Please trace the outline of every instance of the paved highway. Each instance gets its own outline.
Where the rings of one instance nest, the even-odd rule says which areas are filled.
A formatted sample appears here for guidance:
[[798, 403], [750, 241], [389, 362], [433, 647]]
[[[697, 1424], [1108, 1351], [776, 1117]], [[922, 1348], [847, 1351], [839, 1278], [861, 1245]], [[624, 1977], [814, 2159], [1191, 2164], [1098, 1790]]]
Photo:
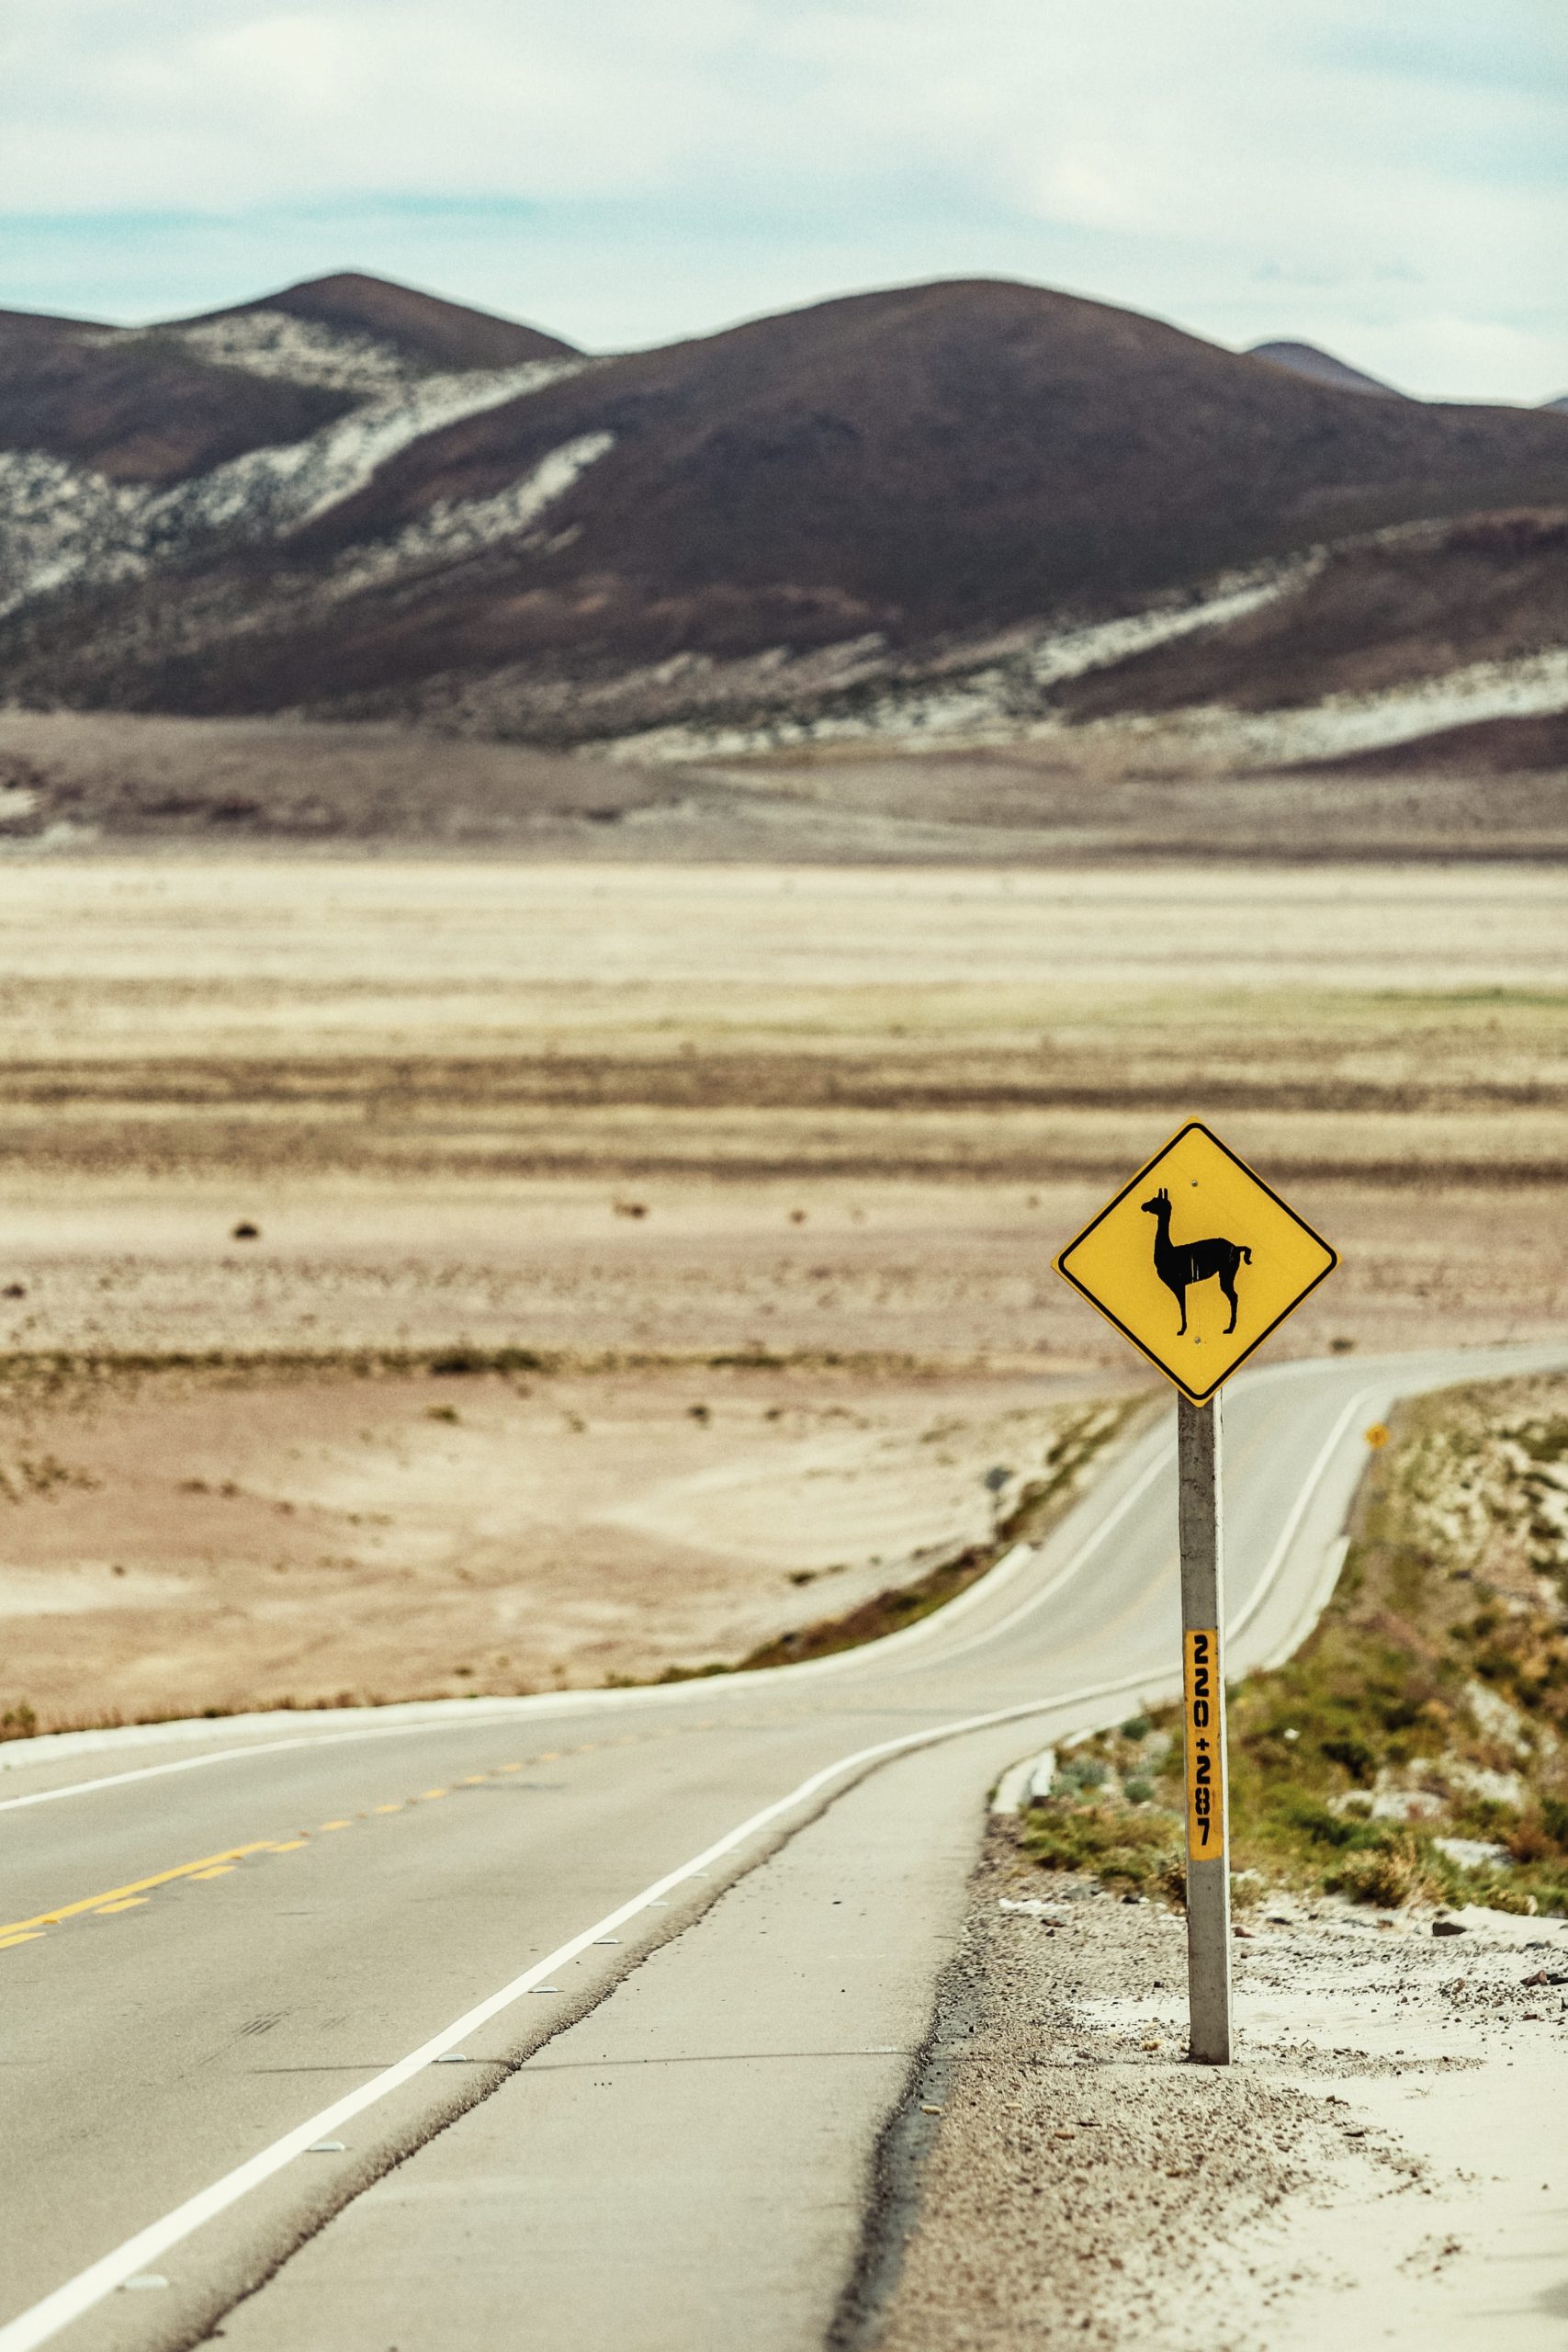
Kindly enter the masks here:
[[[987, 1788], [1013, 1757], [1174, 1692], [1178, 1669], [1173, 1422], [1168, 1417], [1121, 1454], [1043, 1546], [1016, 1554], [940, 1616], [877, 1645], [820, 1665], [654, 1690], [163, 1728], [0, 1749], [0, 2045], [7, 2112], [0, 2146], [0, 2352], [52, 2341], [131, 2352], [196, 2343], [209, 2331], [262, 2352], [488, 2352], [491, 2347], [818, 2346], [856, 2256], [870, 2149], [903, 2090], [960, 1910]], [[1289, 1655], [1327, 1598], [1369, 1426], [1403, 1393], [1568, 1359], [1526, 1351], [1291, 1364], [1238, 1377], [1226, 1393], [1227, 1592], [1235, 1671]]]

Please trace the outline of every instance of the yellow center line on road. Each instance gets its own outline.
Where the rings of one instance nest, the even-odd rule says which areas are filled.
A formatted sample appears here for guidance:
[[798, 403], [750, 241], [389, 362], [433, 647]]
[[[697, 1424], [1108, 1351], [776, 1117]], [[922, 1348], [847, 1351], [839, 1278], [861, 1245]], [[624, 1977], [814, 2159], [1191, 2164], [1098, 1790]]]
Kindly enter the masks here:
[[151, 1876], [64, 1905], [24, 1920], [0, 1925], [0, 1940], [43, 1928], [85, 1913], [99, 1911], [126, 1898], [176, 1881], [194, 1877], [219, 1865], [229, 1865], [254, 1853], [276, 1850], [275, 1841], [254, 1841]]
[[[301, 1850], [310, 1843], [310, 1833], [285, 1839], [253, 1841], [58, 1907], [26, 1919], [0, 1925], [0, 1951], [40, 1939], [45, 1929], [62, 1921], [85, 1916], [111, 1917], [146, 1904], [152, 1890], [176, 1882], [206, 1882], [231, 1873], [243, 1860], [256, 1854], [283, 1854]], [[419, 1797], [374, 1806], [367, 1815], [333, 1819], [321, 1825], [316, 1835], [349, 1829], [373, 1815], [396, 1815], [417, 1803], [445, 1798], [452, 1792], [439, 1786], [423, 1792]], [[489, 1772], [466, 1775], [462, 1785], [483, 1785], [498, 1774], [522, 1772], [529, 1765], [561, 1760], [562, 1751], [551, 1750], [525, 1760], [501, 1764]], [[565, 1753], [585, 1753], [605, 1743], [590, 1742]]]

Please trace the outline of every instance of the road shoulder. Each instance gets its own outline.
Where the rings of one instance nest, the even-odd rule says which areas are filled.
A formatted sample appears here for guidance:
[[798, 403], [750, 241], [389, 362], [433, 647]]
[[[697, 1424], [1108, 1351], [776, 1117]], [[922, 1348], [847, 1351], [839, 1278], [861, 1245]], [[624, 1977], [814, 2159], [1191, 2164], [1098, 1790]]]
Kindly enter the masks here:
[[1041, 1870], [1018, 1857], [1006, 1826], [993, 1826], [959, 1953], [949, 1970], [933, 2051], [945, 2052], [942, 2124], [921, 2175], [919, 2212], [889, 2297], [842, 2338], [886, 2352], [1030, 2352], [1066, 2344], [1165, 2352], [1300, 2352], [1331, 2340], [1522, 2351], [1561, 2340], [1566, 2293], [1561, 2119], [1568, 2091], [1568, 2004], [1562, 1987], [1538, 1981], [1568, 1968], [1568, 1935], [1558, 1923], [1474, 1914], [1463, 1936], [1434, 1939], [1429, 1917], [1387, 1918], [1327, 1903], [1272, 1905], [1237, 1944], [1241, 2063], [1225, 2071], [1184, 2063], [1184, 1925], [1177, 1913]]
[[538, 2347], [618, 2343], [632, 2352], [799, 2352], [823, 2342], [856, 2259], [877, 2135], [903, 2096], [930, 2025], [932, 1989], [960, 1936], [984, 1791], [1018, 1736], [1004, 1729], [904, 1758], [859, 1784], [723, 1896], [693, 1928], [651, 1954], [602, 2005], [529, 2059], [496, 2093], [357, 2199], [221, 2324], [229, 2351], [448, 2352], [453, 2344]]

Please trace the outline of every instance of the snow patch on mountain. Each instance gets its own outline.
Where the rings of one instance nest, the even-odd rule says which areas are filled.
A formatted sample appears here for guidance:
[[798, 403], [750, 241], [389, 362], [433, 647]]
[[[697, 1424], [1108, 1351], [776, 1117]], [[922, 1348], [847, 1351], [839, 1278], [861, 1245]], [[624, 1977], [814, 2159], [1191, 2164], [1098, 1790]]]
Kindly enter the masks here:
[[730, 756], [811, 743], [897, 740], [912, 748], [950, 749], [955, 741], [1014, 741], [1040, 723], [1053, 686], [1092, 671], [1115, 665], [1151, 648], [1206, 629], [1222, 628], [1303, 586], [1325, 561], [1324, 550], [1307, 554], [1221, 575], [1192, 602], [1164, 602], [1135, 613], [1026, 638], [1003, 655], [945, 678], [906, 684], [890, 681], [883, 693], [847, 710], [772, 717], [757, 724], [704, 726], [698, 721], [649, 730], [604, 747], [611, 756], [677, 761], [704, 756]]
[[1450, 729], [1501, 718], [1531, 717], [1568, 710], [1568, 649], [1558, 648], [1508, 660], [1475, 662], [1437, 677], [1367, 695], [1335, 694], [1305, 707], [1247, 714], [1216, 706], [1097, 723], [1199, 749], [1211, 741], [1222, 743], [1232, 765], [1270, 766], [1384, 749]]
[[0, 451], [0, 615], [85, 577], [105, 584], [133, 576], [146, 568], [141, 551], [142, 513], [150, 503], [147, 493], [74, 469], [42, 451]]
[[[1220, 704], [1071, 723], [1049, 709], [1029, 708], [1017, 662], [976, 671], [946, 684], [893, 685], [856, 712], [787, 713], [743, 726], [691, 721], [596, 741], [583, 747], [605, 757], [643, 763], [726, 758], [836, 742], [897, 745], [902, 752], [940, 752], [1067, 736], [1081, 746], [1101, 740], [1123, 762], [1141, 744], [1156, 767], [1245, 774], [1409, 743], [1449, 729], [1496, 719], [1568, 711], [1568, 648], [1474, 663], [1437, 677], [1369, 694], [1326, 695], [1314, 704], [1267, 712], [1245, 712]], [[1047, 639], [1034, 656], [1048, 669], [1067, 651], [1061, 639]], [[708, 665], [715, 689], [725, 684], [719, 665]], [[1072, 632], [1083, 652], [1088, 632]]]
[[186, 326], [153, 330], [159, 342], [176, 341], [200, 359], [264, 377], [351, 392], [367, 399], [382, 397], [430, 377], [432, 370], [369, 334], [329, 328], [320, 322], [298, 319], [286, 312], [263, 310]]
[[120, 485], [37, 451], [0, 451], [0, 616], [42, 595], [122, 582], [184, 560], [197, 548], [226, 541], [238, 545], [284, 539], [358, 491], [384, 463], [412, 441], [462, 418], [533, 392], [593, 363], [577, 359], [529, 362], [503, 370], [429, 377], [375, 400], [297, 443], [252, 450], [207, 474], [163, 491]]
[[393, 538], [344, 556], [333, 571], [333, 594], [344, 596], [381, 582], [412, 566], [429, 560], [453, 560], [523, 532], [573, 486], [581, 474], [614, 446], [615, 436], [606, 430], [581, 435], [548, 453], [524, 480], [485, 500], [438, 502]]

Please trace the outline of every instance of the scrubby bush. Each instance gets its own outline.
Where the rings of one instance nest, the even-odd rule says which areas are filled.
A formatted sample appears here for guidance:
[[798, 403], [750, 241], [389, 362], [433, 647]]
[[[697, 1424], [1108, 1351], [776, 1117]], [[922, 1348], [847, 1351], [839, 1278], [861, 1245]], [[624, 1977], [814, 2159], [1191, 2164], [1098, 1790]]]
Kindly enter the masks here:
[[1046, 1869], [1095, 1873], [1108, 1884], [1141, 1889], [1163, 1883], [1172, 1861], [1179, 1862], [1179, 1823], [1172, 1814], [1133, 1810], [1111, 1803], [1078, 1803], [1055, 1797], [1044, 1805], [1032, 1808], [1021, 1829], [1023, 1848]]
[[1421, 1843], [1407, 1832], [1384, 1832], [1358, 1850], [1351, 1852], [1327, 1881], [1331, 1888], [1357, 1900], [1385, 1908], [1398, 1908], [1418, 1899], [1436, 1899], [1440, 1892]]

